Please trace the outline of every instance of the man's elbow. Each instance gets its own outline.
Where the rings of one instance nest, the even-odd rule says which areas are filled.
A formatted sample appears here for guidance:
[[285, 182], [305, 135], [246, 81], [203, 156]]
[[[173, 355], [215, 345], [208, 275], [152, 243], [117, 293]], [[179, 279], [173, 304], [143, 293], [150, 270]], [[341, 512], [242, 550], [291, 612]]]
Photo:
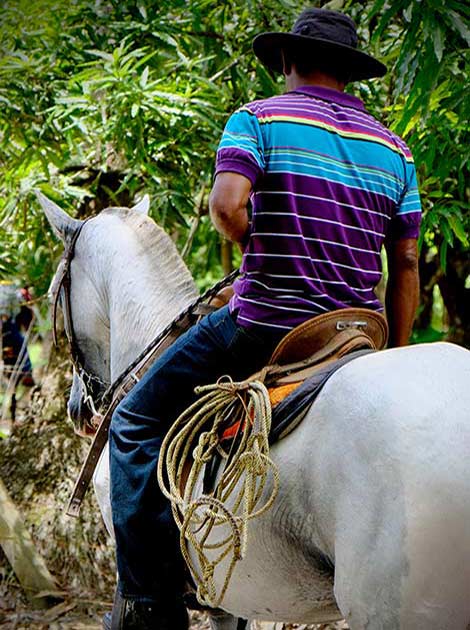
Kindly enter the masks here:
[[402, 253], [398, 260], [396, 262], [396, 267], [403, 271], [418, 274], [419, 264], [418, 255], [414, 252], [410, 251]]
[[230, 219], [236, 210], [233, 203], [226, 199], [228, 198], [217, 194], [211, 194], [209, 201], [209, 209], [211, 218], [215, 225], [221, 224], [225, 224], [230, 221]]
[[228, 195], [223, 195], [213, 192], [210, 197], [209, 202], [209, 209], [212, 222], [216, 229], [232, 241], [232, 230], [237, 227], [238, 221], [238, 216], [242, 208], [240, 203], [238, 203], [236, 199]]

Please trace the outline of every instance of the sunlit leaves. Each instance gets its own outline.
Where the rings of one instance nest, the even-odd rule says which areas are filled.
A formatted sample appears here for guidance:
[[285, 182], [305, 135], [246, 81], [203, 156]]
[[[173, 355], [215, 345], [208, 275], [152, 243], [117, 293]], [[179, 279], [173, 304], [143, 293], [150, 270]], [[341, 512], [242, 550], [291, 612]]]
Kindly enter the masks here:
[[440, 262], [445, 269], [448, 247], [469, 249], [470, 217], [469, 163], [470, 157], [470, 100], [468, 96], [468, 81], [470, 61], [470, 5], [453, 0], [443, 3], [427, 0], [409, 2], [376, 0], [367, 18], [377, 22], [372, 36], [387, 51], [391, 77], [392, 99], [387, 111], [389, 123], [395, 131], [404, 136], [413, 153], [417, 167], [425, 213], [422, 237], [430, 244], [440, 245]]
[[[1, 228], [0, 273], [33, 278], [43, 289], [47, 284], [57, 249], [29, 192], [38, 185], [73, 212], [80, 207], [85, 194], [91, 199], [104, 191], [114, 203], [148, 191], [152, 200], [151, 211], [188, 254], [189, 263], [202, 284], [220, 273], [218, 243], [207, 216], [207, 196], [212, 181], [215, 151], [226, 118], [240, 103], [265, 96], [283, 88], [253, 57], [251, 46], [253, 36], [263, 30], [290, 29], [300, 7], [294, 0], [236, 0], [230, 3], [215, 3], [211, 0], [169, 0], [164, 3], [142, 0], [131, 2], [84, 0], [7, 0], [2, 8], [0, 37], [4, 54], [0, 58], [0, 224]], [[426, 238], [451, 246], [468, 247], [469, 118], [468, 77], [469, 7], [456, 0], [440, 3], [433, 0], [379, 0], [362, 3], [336, 0], [333, 8], [345, 7], [358, 22], [362, 43], [391, 67], [385, 81], [365, 82], [354, 86], [370, 110], [406, 137], [417, 163], [427, 217], [425, 223]], [[115, 176], [111, 187], [105, 176]], [[184, 247], [189, 238], [193, 247]]]

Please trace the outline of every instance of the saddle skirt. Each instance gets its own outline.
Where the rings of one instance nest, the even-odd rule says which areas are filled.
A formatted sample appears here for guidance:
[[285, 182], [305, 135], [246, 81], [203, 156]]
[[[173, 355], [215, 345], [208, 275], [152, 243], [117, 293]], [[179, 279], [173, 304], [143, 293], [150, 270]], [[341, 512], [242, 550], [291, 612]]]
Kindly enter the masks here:
[[[370, 352], [383, 349], [388, 339], [388, 328], [386, 320], [380, 313], [360, 308], [354, 309], [350, 308], [333, 311], [307, 321], [288, 333], [280, 342], [274, 351], [267, 367], [249, 378], [248, 381], [260, 380], [267, 386], [271, 407], [273, 411], [270, 438], [270, 444], [282, 438], [297, 426], [331, 375], [348, 362]], [[234, 439], [240, 428], [238, 422], [227, 427], [221, 435], [221, 442]]]

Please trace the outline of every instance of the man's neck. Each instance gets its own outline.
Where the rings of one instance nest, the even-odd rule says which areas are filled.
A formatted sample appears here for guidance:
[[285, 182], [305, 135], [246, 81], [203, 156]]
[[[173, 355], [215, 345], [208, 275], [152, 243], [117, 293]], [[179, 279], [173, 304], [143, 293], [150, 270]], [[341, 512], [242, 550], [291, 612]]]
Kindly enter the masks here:
[[343, 92], [345, 88], [345, 84], [339, 81], [335, 78], [329, 75], [320, 72], [316, 72], [308, 76], [302, 76], [293, 71], [289, 75], [285, 75], [286, 85], [286, 91], [292, 91], [302, 86], [307, 86], [305, 85], [314, 86], [325, 87]]

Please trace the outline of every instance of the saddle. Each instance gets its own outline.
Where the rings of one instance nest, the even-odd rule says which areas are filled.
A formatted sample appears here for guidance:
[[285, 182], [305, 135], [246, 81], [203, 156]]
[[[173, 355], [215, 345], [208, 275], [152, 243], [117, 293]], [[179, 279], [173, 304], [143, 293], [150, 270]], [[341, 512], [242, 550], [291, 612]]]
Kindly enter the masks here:
[[349, 308], [334, 311], [320, 315], [303, 323], [288, 333], [279, 343], [273, 353], [267, 366], [247, 380], [261, 380], [268, 388], [273, 409], [287, 396], [298, 388], [305, 381], [321, 372], [328, 377], [344, 363], [341, 358], [362, 351], [382, 350], [388, 341], [388, 326], [385, 317], [379, 313], [363, 308]]
[[388, 336], [388, 327], [385, 319], [380, 313], [362, 308], [347, 308], [325, 313], [305, 322], [294, 329], [284, 337], [273, 352], [270, 363], [283, 365], [301, 362], [310, 358], [318, 362], [334, 357], [339, 357], [351, 351], [361, 348], [381, 349], [385, 346]]
[[[388, 338], [388, 326], [385, 317], [379, 313], [364, 308], [349, 308], [334, 311], [317, 316], [301, 324], [288, 333], [277, 345], [266, 367], [249, 377], [247, 381], [262, 381], [267, 388], [273, 413], [270, 442], [280, 439], [294, 429], [303, 417], [303, 411], [311, 405], [326, 382], [335, 371], [351, 360], [371, 351], [384, 349]], [[239, 432], [239, 421], [227, 426], [220, 437], [222, 441], [232, 440]], [[299, 413], [292, 413], [291, 408], [297, 409]], [[302, 387], [306, 381], [310, 381], [306, 387]], [[293, 398], [294, 394], [298, 389], [297, 397]]]

